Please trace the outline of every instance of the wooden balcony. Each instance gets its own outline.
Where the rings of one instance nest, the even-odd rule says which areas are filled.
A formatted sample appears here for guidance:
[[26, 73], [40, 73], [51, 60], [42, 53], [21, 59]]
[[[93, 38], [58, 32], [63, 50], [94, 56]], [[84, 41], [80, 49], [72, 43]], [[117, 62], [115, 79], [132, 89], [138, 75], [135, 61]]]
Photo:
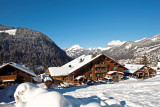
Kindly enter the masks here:
[[95, 64], [95, 67], [108, 67], [108, 65], [106, 64]]
[[95, 73], [107, 73], [107, 70], [96, 70]]
[[10, 75], [8, 76], [0, 76], [0, 81], [7, 80], [15, 80], [17, 77], [17, 75]]

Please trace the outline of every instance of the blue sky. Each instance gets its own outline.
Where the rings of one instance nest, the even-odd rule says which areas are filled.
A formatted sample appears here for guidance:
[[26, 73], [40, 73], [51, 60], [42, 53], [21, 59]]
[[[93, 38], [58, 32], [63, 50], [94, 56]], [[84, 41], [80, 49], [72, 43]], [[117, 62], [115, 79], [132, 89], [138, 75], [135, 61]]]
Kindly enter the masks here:
[[95, 47], [106, 47], [107, 43], [113, 40], [129, 41], [133, 41], [141, 39], [147, 37], [153, 36], [160, 33], [160, 0], [0, 0], [0, 11], [1, 9], [0, 21], [2, 25], [17, 27], [24, 27], [39, 31], [45, 34], [50, 38], [61, 48], [66, 48], [71, 46], [75, 44], [79, 44], [81, 46], [86, 48]]

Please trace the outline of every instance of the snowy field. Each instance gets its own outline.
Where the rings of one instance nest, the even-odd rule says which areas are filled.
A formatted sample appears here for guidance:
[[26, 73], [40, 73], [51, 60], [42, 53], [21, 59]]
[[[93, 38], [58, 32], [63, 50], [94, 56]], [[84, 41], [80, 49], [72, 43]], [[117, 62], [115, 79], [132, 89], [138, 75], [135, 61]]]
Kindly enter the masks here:
[[66, 96], [71, 96], [78, 99], [79, 100], [84, 103], [93, 102], [97, 102], [101, 104], [103, 107], [103, 103], [108, 102], [112, 102], [111, 100], [116, 101], [114, 100], [118, 100], [122, 106], [127, 107], [160, 107], [160, 76], [156, 76], [156, 77], [148, 79], [149, 80], [137, 80], [133, 79], [122, 81], [118, 83], [112, 84], [105, 84], [89, 86], [83, 86], [78, 88], [78, 87], [70, 89], [56, 90]]
[[[82, 106], [87, 104], [93, 102], [95, 102], [99, 103], [102, 107], [160, 107], [160, 76], [156, 76], [147, 80], [139, 80], [131, 79], [112, 84], [97, 84], [95, 85], [75, 87], [63, 89], [51, 89], [47, 90], [50, 92], [54, 92], [56, 91], [60, 93], [69, 101], [72, 106], [73, 107], [95, 107], [93, 106]], [[0, 91], [0, 107], [14, 107], [15, 103], [15, 101], [13, 101], [7, 97], [8, 95], [2, 99], [2, 94], [5, 94], [5, 92]], [[45, 96], [46, 101], [47, 100], [47, 96]]]

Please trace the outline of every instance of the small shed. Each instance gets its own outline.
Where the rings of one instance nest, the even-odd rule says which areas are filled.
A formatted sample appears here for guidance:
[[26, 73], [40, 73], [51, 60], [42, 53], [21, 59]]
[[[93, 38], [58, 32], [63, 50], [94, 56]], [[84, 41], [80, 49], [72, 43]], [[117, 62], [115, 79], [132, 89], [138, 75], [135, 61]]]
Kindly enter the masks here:
[[105, 78], [110, 79], [111, 79], [116, 82], [117, 81], [123, 80], [123, 77], [124, 73], [123, 72], [115, 71], [111, 71], [107, 72], [107, 73]]
[[85, 76], [77, 76], [75, 79], [75, 85], [76, 83], [81, 85], [86, 83], [87, 82]]

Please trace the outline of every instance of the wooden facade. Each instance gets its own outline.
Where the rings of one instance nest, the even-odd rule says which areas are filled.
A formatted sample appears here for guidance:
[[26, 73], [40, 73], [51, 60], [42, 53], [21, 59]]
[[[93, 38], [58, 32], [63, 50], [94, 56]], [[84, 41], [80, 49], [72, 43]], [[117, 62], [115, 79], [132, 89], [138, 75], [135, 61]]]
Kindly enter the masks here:
[[145, 66], [144, 66], [138, 70], [132, 74], [134, 75], [132, 76], [139, 78], [145, 78], [143, 79], [151, 77], [156, 75], [156, 71], [153, 69], [149, 67]]
[[34, 81], [32, 77], [33, 77], [35, 76], [28, 73], [23, 71], [24, 70], [19, 69], [16, 67], [12, 66], [12, 64], [8, 64], [10, 63], [7, 64], [4, 66], [0, 68], [0, 88], [5, 88], [7, 86], [12, 85], [16, 83], [30, 82], [33, 83]]
[[[102, 54], [103, 55], [101, 55], [95, 59], [86, 64], [81, 67], [80, 67], [71, 73], [67, 75], [63, 76], [52, 76], [53, 79], [56, 84], [61, 82], [65, 82], [77, 84], [80, 82], [75, 81], [75, 78], [79, 76], [83, 76], [87, 79], [91, 79], [90, 80], [96, 81], [100, 78], [105, 78], [105, 77], [107, 73], [107, 72], [112, 71], [116, 71], [123, 72], [124, 69], [128, 69], [118, 63], [112, 59]], [[52, 75], [49, 72], [48, 70], [49, 75]], [[94, 57], [93, 54], [92, 57]]]

